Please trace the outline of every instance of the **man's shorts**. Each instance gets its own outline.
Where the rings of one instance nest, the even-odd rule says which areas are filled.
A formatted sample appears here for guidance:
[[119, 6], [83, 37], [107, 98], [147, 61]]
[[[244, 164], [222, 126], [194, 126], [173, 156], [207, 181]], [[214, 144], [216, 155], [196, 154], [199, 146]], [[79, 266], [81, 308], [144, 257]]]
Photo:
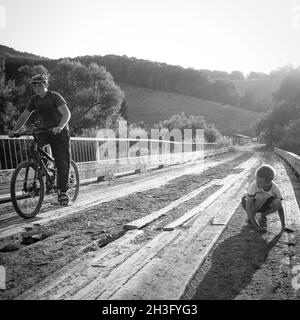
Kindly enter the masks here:
[[[259, 213], [263, 213], [268, 210], [272, 208], [270, 206], [272, 202], [275, 198], [275, 197], [271, 196], [273, 197], [268, 198], [262, 206], [258, 211]], [[246, 209], [246, 201], [247, 203], [246, 199], [247, 195], [243, 196], [242, 201], [242, 207], [243, 207], [245, 211]], [[254, 200], [255, 202], [255, 199]]]

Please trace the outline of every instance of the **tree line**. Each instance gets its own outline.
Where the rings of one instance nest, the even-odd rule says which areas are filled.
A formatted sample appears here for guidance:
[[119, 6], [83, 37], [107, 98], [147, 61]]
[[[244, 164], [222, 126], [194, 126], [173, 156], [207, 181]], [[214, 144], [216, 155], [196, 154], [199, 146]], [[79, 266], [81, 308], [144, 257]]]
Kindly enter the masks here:
[[[12, 129], [16, 120], [26, 107], [30, 99], [34, 94], [33, 90], [28, 84], [32, 76], [36, 74], [43, 74], [48, 77], [50, 84], [49, 89], [60, 93], [66, 100], [70, 109], [72, 116], [70, 121], [71, 133], [77, 135], [82, 133], [84, 129], [95, 127], [111, 127], [120, 119], [126, 119], [126, 102], [124, 98], [124, 93], [114, 81], [110, 73], [102, 66], [92, 62], [88, 67], [77, 61], [71, 61], [66, 59], [58, 62], [51, 72], [42, 64], [32, 65], [23, 65], [18, 68], [16, 79], [7, 79], [2, 60], [2, 69], [0, 81], [0, 130], [2, 134]], [[39, 119], [34, 114], [31, 118], [31, 125], [35, 125], [39, 126]]]
[[[78, 135], [92, 136], [97, 130], [97, 128], [109, 128], [117, 130], [119, 120], [127, 120], [127, 110], [128, 108], [124, 93], [115, 82], [113, 76], [108, 72], [104, 66], [98, 64], [97, 62], [83, 63], [77, 60], [67, 59], [62, 59], [53, 66], [49, 65], [49, 61], [43, 61], [43, 64], [27, 64], [19, 66], [14, 79], [6, 77], [5, 68], [4, 63], [0, 69], [0, 133], [3, 134], [11, 130], [16, 120], [27, 105], [33, 93], [32, 89], [28, 84], [32, 76], [36, 74], [43, 74], [48, 77], [50, 84], [49, 89], [60, 93], [66, 99], [72, 115], [70, 122], [71, 134]], [[206, 123], [205, 119], [201, 117], [187, 116], [183, 113], [180, 115], [175, 115], [168, 120], [162, 121], [155, 125], [154, 128], [165, 128], [171, 130], [176, 127], [181, 129], [188, 128], [200, 128], [204, 129], [206, 141], [213, 142], [220, 140], [221, 135], [217, 129], [211, 124]], [[148, 129], [142, 122], [137, 124], [131, 123], [128, 130], [137, 127]], [[34, 114], [31, 118], [31, 125], [40, 125], [37, 117]]]
[[289, 74], [285, 77], [276, 93], [274, 95], [272, 108], [259, 120], [256, 126], [256, 134], [259, 135], [261, 140], [265, 142], [268, 146], [273, 147], [275, 146], [300, 155], [300, 76], [300, 66], [294, 70], [291, 70]]
[[[272, 71], [268, 74], [260, 72], [251, 72], [246, 76], [240, 71], [227, 72], [223, 71], [203, 69], [199, 70], [163, 63], [150, 61], [127, 56], [109, 55], [103, 56], [96, 55], [92, 56], [83, 56], [72, 59], [78, 61], [88, 67], [92, 62], [104, 67], [113, 77], [115, 82], [130, 84], [135, 86], [193, 96], [202, 99], [240, 107], [250, 110], [261, 111], [265, 111], [269, 106], [252, 90], [247, 90], [242, 93], [238, 86], [237, 82], [241, 81], [283, 79], [293, 67], [290, 64], [277, 70]], [[21, 65], [28, 64], [28, 58], [14, 57], [7, 57], [7, 70], [8, 78], [19, 80], [18, 70]], [[55, 69], [57, 64], [61, 60], [54, 60], [39, 58], [36, 61], [46, 67], [50, 73]], [[35, 64], [34, 59], [30, 64]]]

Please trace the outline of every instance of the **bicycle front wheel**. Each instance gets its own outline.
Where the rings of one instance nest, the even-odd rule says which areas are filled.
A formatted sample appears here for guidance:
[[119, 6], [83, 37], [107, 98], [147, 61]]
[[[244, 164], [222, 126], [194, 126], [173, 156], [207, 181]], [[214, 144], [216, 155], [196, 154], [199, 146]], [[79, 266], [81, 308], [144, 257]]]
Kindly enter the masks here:
[[69, 182], [68, 180], [69, 187], [68, 192], [70, 200], [73, 202], [76, 200], [79, 192], [79, 187], [80, 183], [79, 178], [79, 172], [76, 164], [72, 159], [70, 165], [69, 178]]
[[29, 161], [25, 161], [20, 164], [16, 168], [13, 173], [11, 181], [11, 197], [13, 205], [17, 213], [22, 217], [26, 219], [32, 218], [37, 215], [41, 208], [44, 196], [44, 184], [41, 172], [37, 167], [36, 163]]

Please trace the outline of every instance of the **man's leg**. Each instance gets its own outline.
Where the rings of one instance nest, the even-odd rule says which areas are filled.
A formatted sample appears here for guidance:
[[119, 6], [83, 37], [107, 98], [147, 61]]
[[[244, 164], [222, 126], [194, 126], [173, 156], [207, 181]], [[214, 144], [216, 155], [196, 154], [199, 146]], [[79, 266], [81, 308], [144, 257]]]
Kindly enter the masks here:
[[57, 168], [58, 174], [58, 188], [62, 193], [66, 193], [68, 189], [68, 184], [70, 165], [70, 138], [69, 134], [67, 130], [63, 130], [61, 133], [53, 137], [51, 143], [51, 147]]
[[45, 133], [39, 133], [37, 137], [38, 145], [40, 148], [44, 147], [46, 145], [51, 143], [51, 138], [50, 140], [49, 134]]

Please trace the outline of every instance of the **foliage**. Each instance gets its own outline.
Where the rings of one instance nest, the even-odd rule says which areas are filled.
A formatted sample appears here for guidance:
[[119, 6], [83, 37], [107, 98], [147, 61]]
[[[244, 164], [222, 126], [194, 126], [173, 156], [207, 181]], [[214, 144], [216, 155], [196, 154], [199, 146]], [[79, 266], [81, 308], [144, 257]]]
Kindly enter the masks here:
[[[61, 93], [65, 99], [71, 111], [72, 116], [70, 122], [72, 134], [82, 132], [83, 128], [98, 127], [113, 127], [118, 120], [121, 119], [120, 111], [122, 108], [122, 114], [126, 117], [127, 107], [126, 102], [124, 102], [124, 94], [118, 86], [114, 83], [113, 78], [104, 68], [95, 63], [85, 66], [78, 61], [62, 60], [56, 66], [50, 76], [48, 70], [42, 65], [36, 65], [32, 66], [26, 65], [20, 67], [18, 71], [18, 85], [14, 80], [2, 81], [0, 91], [0, 128], [3, 133], [11, 130], [17, 118], [25, 108], [30, 98], [33, 94], [32, 89], [27, 85], [30, 78], [34, 75], [40, 73], [44, 74], [50, 79], [50, 85], [49, 89]], [[32, 116], [33, 120], [36, 116]]]
[[174, 115], [169, 119], [164, 121], [160, 121], [159, 123], [154, 125], [154, 127], [160, 130], [165, 128], [170, 132], [174, 129], [180, 129], [183, 133], [185, 129], [194, 129], [192, 130], [200, 129], [204, 129], [204, 137], [207, 142], [215, 142], [221, 135], [217, 129], [211, 124], [207, 124], [204, 118], [200, 116], [195, 116], [191, 115], [187, 117], [184, 112], [180, 114]]
[[270, 146], [277, 146], [289, 151], [299, 154], [300, 148], [299, 132], [300, 116], [300, 70], [299, 68], [295, 70], [291, 70], [282, 82], [274, 97], [273, 109], [263, 116], [257, 124], [256, 131], [265, 142]]
[[112, 123], [120, 109], [124, 98], [124, 94], [118, 86], [114, 83], [113, 78], [106, 70], [105, 68], [95, 63], [91, 63], [89, 66], [85, 66], [81, 63], [77, 61], [72, 61], [67, 59], [59, 62], [52, 74], [52, 81], [51, 86], [52, 90], [57, 91], [62, 94], [67, 102], [72, 114], [70, 122], [71, 126], [75, 132], [80, 132], [82, 129], [92, 127], [103, 127], [107, 126], [107, 121]]

